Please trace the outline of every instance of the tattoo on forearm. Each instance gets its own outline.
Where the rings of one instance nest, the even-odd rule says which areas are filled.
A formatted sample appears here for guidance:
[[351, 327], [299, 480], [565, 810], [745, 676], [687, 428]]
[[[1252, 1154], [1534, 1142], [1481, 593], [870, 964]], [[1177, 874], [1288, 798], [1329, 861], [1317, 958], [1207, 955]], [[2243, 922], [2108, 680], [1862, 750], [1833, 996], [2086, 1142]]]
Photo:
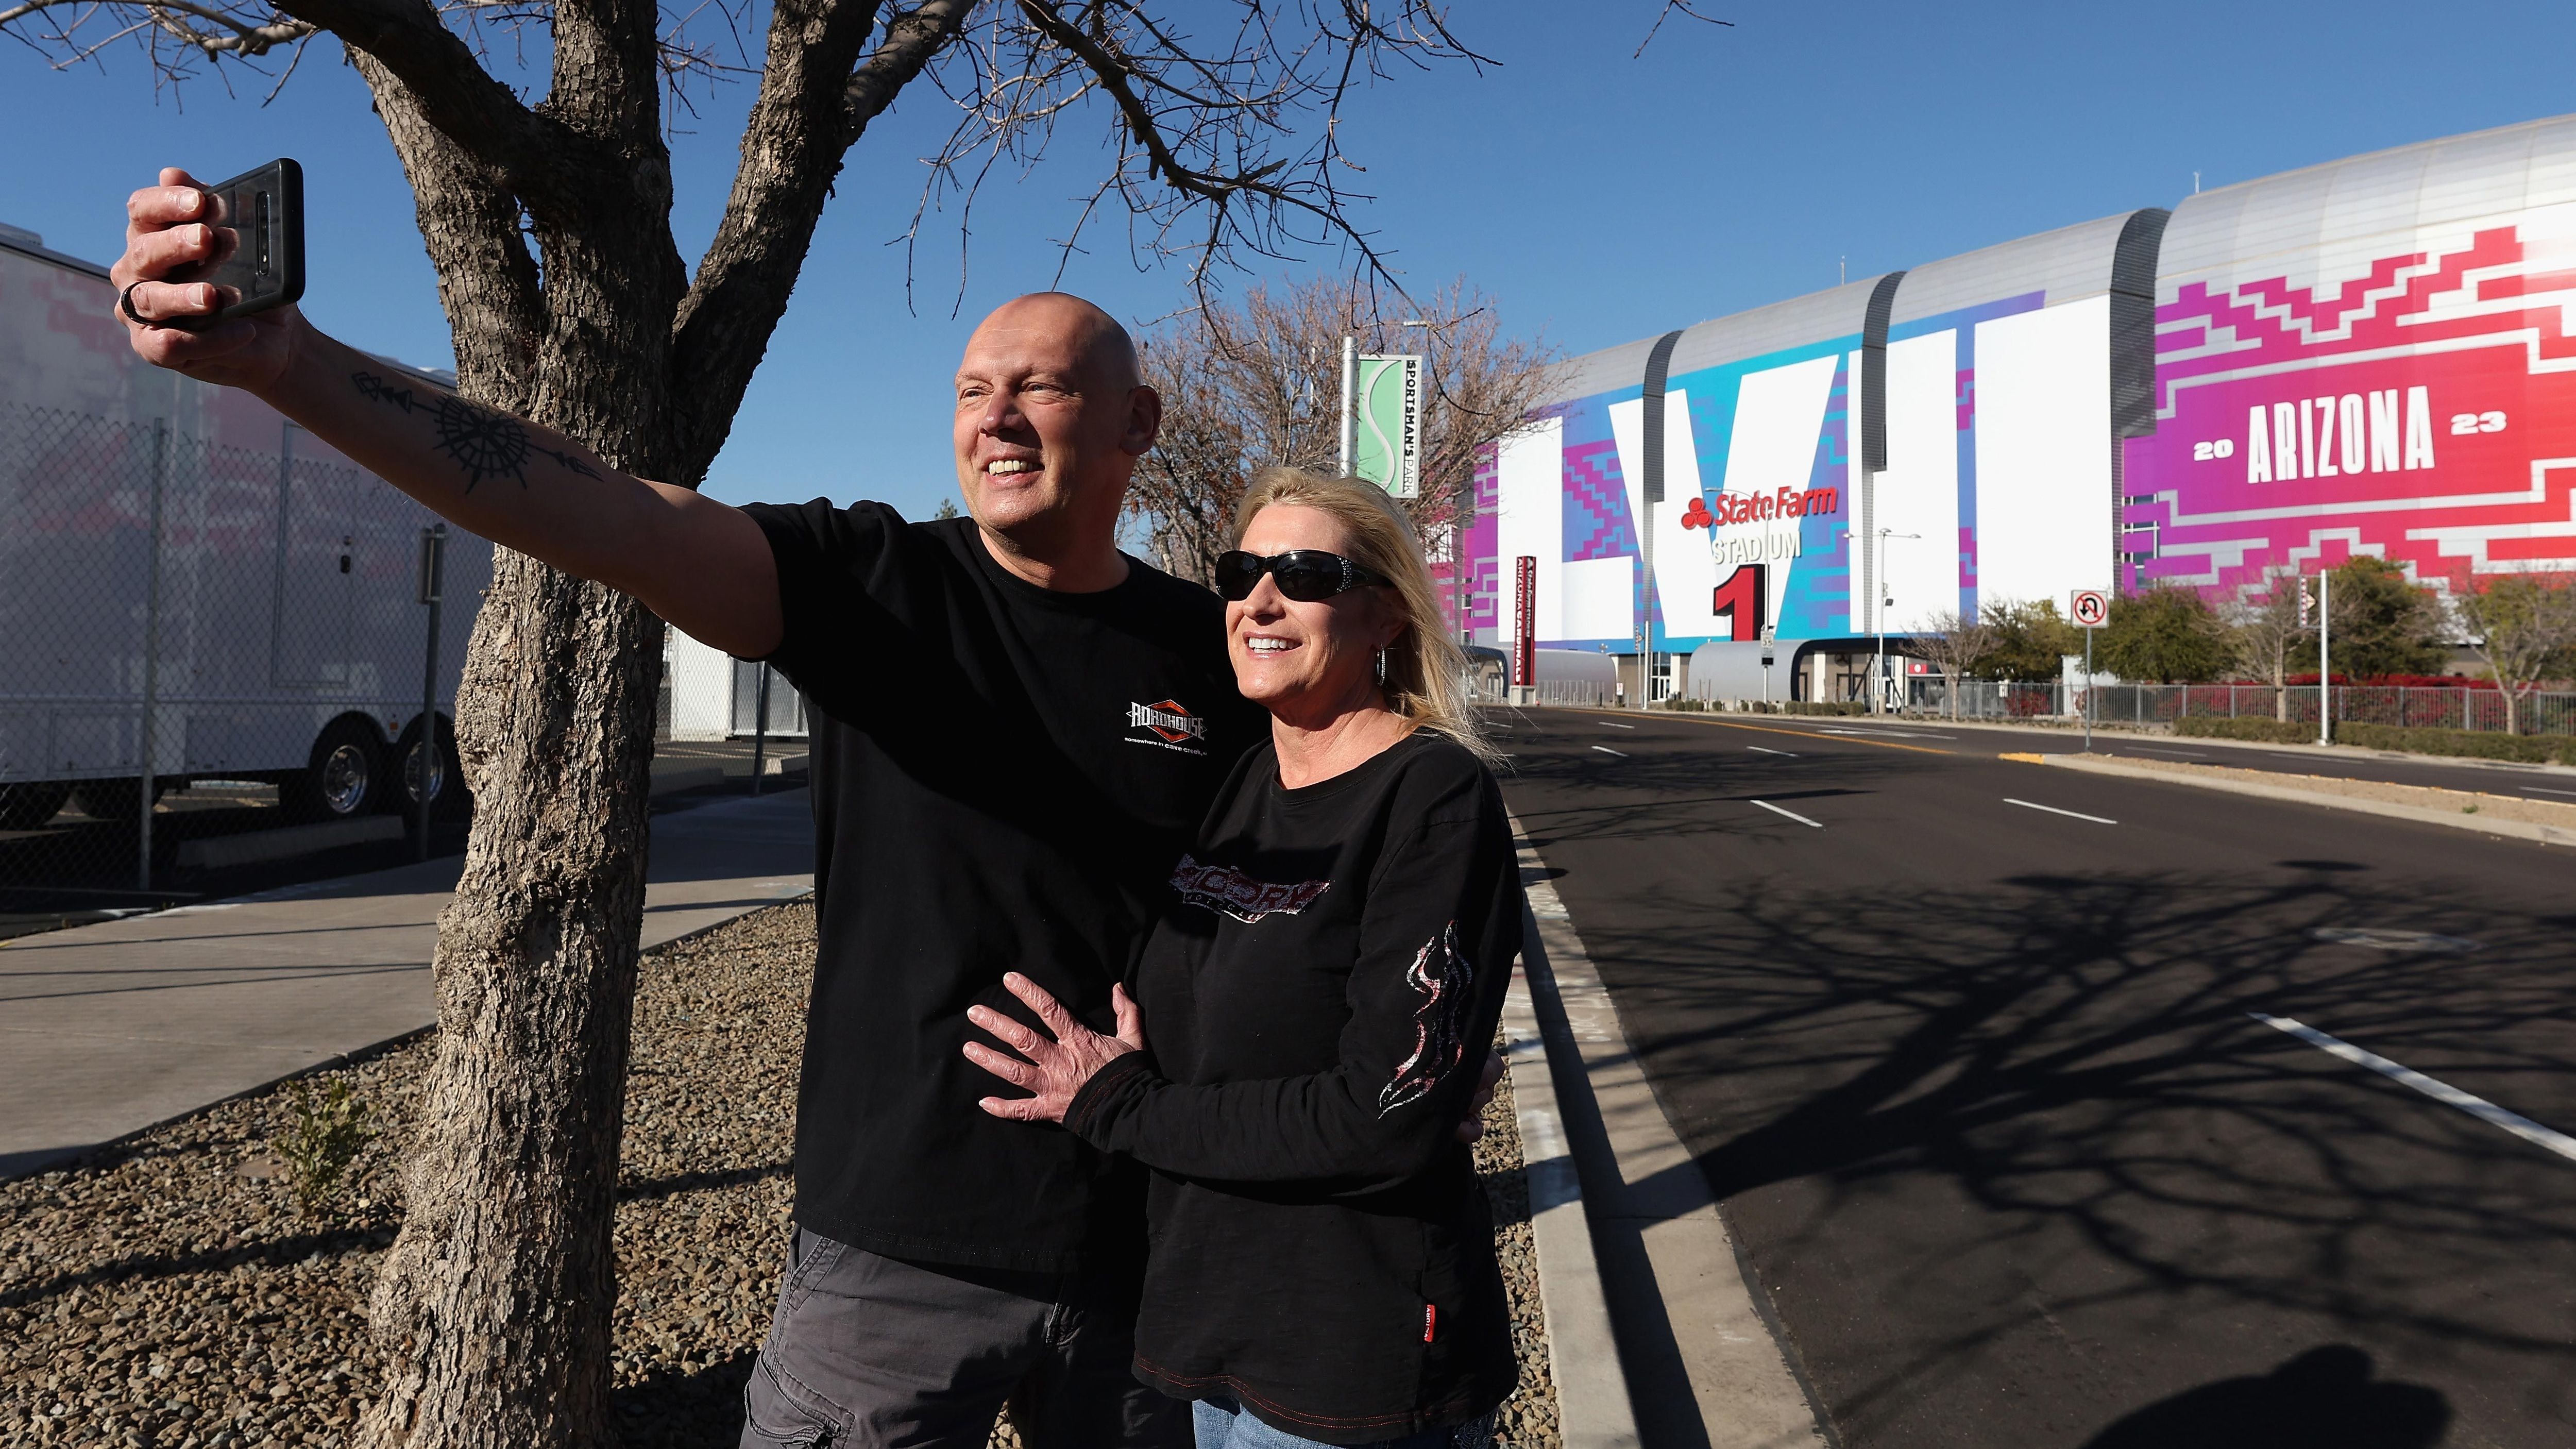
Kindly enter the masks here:
[[601, 475], [581, 457], [534, 443], [524, 425], [508, 415], [483, 409], [451, 395], [441, 393], [424, 402], [407, 387], [395, 386], [376, 374], [362, 371], [351, 374], [354, 387], [366, 398], [398, 407], [407, 414], [426, 411], [436, 427], [436, 446], [465, 471], [467, 493], [487, 477], [509, 477], [526, 488], [525, 468], [532, 456], [543, 455], [580, 476], [596, 479]]

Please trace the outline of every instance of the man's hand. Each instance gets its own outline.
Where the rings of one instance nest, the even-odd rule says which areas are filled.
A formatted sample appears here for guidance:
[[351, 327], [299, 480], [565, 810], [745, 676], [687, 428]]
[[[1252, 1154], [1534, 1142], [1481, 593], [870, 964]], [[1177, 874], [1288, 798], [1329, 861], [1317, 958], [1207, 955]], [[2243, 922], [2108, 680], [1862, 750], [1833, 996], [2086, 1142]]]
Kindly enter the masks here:
[[149, 325], [153, 321], [207, 316], [233, 299], [211, 283], [184, 280], [205, 264], [221, 260], [239, 245], [235, 230], [210, 224], [214, 202], [185, 169], [163, 168], [158, 186], [138, 190], [129, 197], [125, 250], [110, 272], [119, 293], [118, 320], [127, 327], [132, 348], [146, 361], [208, 383], [260, 390], [275, 384], [290, 364], [305, 323], [293, 306], [273, 308], [196, 332]]
[[1493, 1100], [1506, 1067], [1505, 1058], [1498, 1052], [1490, 1053], [1481, 1071], [1477, 1087], [1471, 1095], [1466, 1116], [1456, 1129], [1457, 1140], [1472, 1146], [1481, 1139], [1485, 1129], [1484, 1116]]
[[1091, 1030], [1045, 990], [1017, 972], [1006, 973], [1003, 984], [1034, 1011], [1053, 1039], [1041, 1036], [1000, 1013], [979, 1005], [968, 1008], [968, 1020], [1021, 1053], [1025, 1061], [969, 1041], [962, 1052], [979, 1067], [1035, 1095], [1022, 1098], [982, 1098], [978, 1104], [990, 1115], [1018, 1120], [1061, 1122], [1073, 1099], [1094, 1073], [1115, 1057], [1144, 1049], [1140, 1012], [1121, 986], [1112, 986], [1117, 1035], [1105, 1036]]

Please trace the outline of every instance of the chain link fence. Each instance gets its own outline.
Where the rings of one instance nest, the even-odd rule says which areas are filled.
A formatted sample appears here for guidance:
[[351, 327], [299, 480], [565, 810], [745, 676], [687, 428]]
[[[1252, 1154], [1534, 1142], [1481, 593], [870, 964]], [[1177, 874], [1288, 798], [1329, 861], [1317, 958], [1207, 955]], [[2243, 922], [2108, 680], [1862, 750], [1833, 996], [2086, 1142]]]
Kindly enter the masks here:
[[[449, 711], [474, 611], [490, 578], [490, 545], [463, 533], [441, 537], [432, 604], [428, 512], [286, 424], [271, 447], [238, 446], [151, 423], [0, 403], [0, 935], [35, 922], [151, 908], [223, 888], [283, 854], [372, 846], [388, 865], [464, 813]], [[435, 718], [434, 748], [423, 747], [427, 719]]]
[[[2121, 683], [2098, 685], [2089, 691], [2092, 719], [2105, 724], [2168, 724], [2184, 716], [2259, 718], [2314, 724], [2319, 718], [2319, 689], [2314, 683], [2275, 687], [2257, 684], [2198, 685]], [[2507, 702], [2496, 688], [2334, 685], [2329, 692], [2336, 722], [2497, 732], [2506, 729]], [[2085, 708], [2087, 690], [2070, 691], [2063, 683], [1960, 682], [1958, 716], [1973, 719], [2014, 719], [2072, 715]], [[2576, 734], [2576, 692], [2535, 691], [2516, 700], [2516, 733], [2532, 735]], [[1950, 716], [1948, 682], [1938, 678], [1909, 679], [1908, 711]]]

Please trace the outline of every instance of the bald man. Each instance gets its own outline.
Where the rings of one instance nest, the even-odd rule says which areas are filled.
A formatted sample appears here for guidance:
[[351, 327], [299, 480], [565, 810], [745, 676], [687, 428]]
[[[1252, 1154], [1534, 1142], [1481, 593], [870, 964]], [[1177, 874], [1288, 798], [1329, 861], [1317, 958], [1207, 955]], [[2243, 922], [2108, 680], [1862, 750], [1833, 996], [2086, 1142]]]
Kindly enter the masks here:
[[970, 336], [955, 379], [954, 450], [968, 518], [910, 524], [884, 504], [736, 507], [615, 470], [575, 441], [523, 420], [485, 433], [508, 453], [463, 462], [438, 447], [441, 425], [484, 410], [417, 388], [283, 308], [192, 333], [152, 323], [215, 310], [208, 286], [164, 280], [225, 242], [202, 223], [207, 200], [184, 171], [131, 198], [127, 250], [114, 272], [134, 349], [152, 363], [250, 391], [429, 508], [486, 538], [635, 595], [677, 628], [740, 657], [774, 661], [806, 696], [811, 732], [820, 936], [799, 1097], [794, 1242], [772, 1330], [747, 1390], [743, 1445], [951, 1445], [979, 1449], [1006, 1399], [1032, 1447], [1184, 1444], [1188, 1415], [1131, 1375], [1133, 1313], [1142, 1255], [1142, 1180], [1070, 1135], [995, 1119], [975, 1105], [990, 1087], [960, 1053], [972, 1004], [1022, 1014], [1000, 977], [1016, 968], [1109, 1031], [1109, 995], [1150, 923], [1162, 886], [1235, 758], [1268, 728], [1234, 691], [1217, 598], [1120, 552], [1113, 532], [1136, 461], [1154, 442], [1161, 409], [1123, 328], [1094, 305], [1060, 293], [1022, 297], [993, 312]]

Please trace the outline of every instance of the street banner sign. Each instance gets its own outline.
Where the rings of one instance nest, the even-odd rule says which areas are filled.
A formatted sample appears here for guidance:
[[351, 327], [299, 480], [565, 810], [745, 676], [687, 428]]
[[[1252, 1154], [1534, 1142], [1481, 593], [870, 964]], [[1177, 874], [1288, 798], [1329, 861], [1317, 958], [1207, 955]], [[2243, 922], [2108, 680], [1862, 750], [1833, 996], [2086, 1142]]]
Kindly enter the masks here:
[[1418, 497], [1423, 413], [1423, 359], [1421, 355], [1363, 355], [1357, 358], [1352, 464], [1353, 475], [1382, 487], [1393, 497], [1408, 499]]
[[1534, 685], [1535, 660], [1536, 556], [1523, 555], [1516, 559], [1516, 603], [1513, 664], [1513, 684], [1520, 686]]
[[2079, 627], [2090, 628], [2100, 627], [2108, 620], [2109, 598], [2107, 592], [2096, 590], [2076, 590], [2071, 595], [2070, 619]]

